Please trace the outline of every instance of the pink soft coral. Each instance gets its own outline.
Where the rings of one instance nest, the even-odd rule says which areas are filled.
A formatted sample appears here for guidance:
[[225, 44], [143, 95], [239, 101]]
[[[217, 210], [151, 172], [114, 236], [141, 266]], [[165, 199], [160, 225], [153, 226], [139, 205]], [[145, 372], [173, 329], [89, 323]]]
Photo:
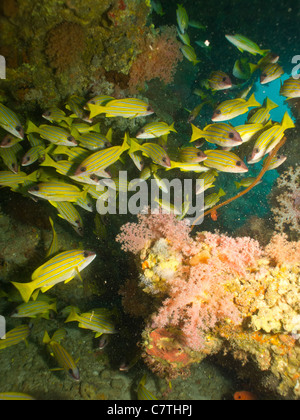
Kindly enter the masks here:
[[152, 318], [152, 328], [162, 328], [170, 326], [179, 327], [185, 337], [187, 345], [192, 349], [199, 350], [204, 346], [203, 337], [207, 331], [221, 321], [236, 324], [241, 323], [241, 316], [237, 306], [234, 302], [234, 282], [237, 277], [243, 277], [246, 281], [250, 268], [255, 267], [257, 259], [263, 254], [258, 242], [250, 238], [233, 238], [217, 233], [203, 233], [198, 235], [195, 240], [190, 237], [190, 228], [184, 221], [179, 221], [172, 215], [161, 214], [151, 215], [139, 215], [139, 223], [125, 225], [117, 240], [123, 243], [123, 249], [138, 253], [149, 240], [155, 241], [161, 238], [165, 238], [171, 249], [181, 253], [183, 263], [172, 278], [164, 279], [167, 284], [168, 296], [163, 300], [162, 305], [158, 311]]
[[164, 300], [163, 304], [153, 319], [153, 327], [164, 327], [168, 325], [180, 326], [181, 330], [185, 335], [188, 346], [194, 350], [200, 350], [204, 345], [203, 338], [205, 332], [215, 326], [218, 322], [223, 321], [239, 324], [242, 319], [238, 308], [234, 302], [234, 294], [231, 290], [234, 279], [238, 276], [247, 277], [250, 266], [255, 265], [257, 258], [261, 256], [262, 252], [258, 243], [250, 238], [233, 238], [215, 233], [205, 233], [202, 244], [208, 245], [210, 256], [197, 264], [184, 273], [180, 273], [169, 282], [170, 289], [168, 298]]
[[142, 250], [146, 246], [147, 242], [156, 240], [163, 237], [167, 239], [174, 244], [175, 249], [180, 248], [185, 253], [189, 253], [193, 242], [189, 235], [190, 233], [190, 227], [188, 223], [184, 221], [179, 221], [171, 214], [165, 214], [160, 212], [153, 214], [138, 214], [138, 223], [127, 223], [121, 227], [121, 233], [116, 237], [116, 241], [122, 243], [122, 249], [127, 252], [128, 251], [136, 254]]
[[178, 63], [183, 58], [180, 49], [180, 44], [176, 37], [176, 27], [164, 27], [159, 34], [150, 33], [143, 39], [143, 43], [141, 45], [141, 52], [134, 61], [130, 71], [129, 89], [131, 93], [137, 93], [138, 90], [144, 88], [144, 83], [153, 79], [158, 78], [166, 84], [172, 82], [175, 70]]
[[288, 238], [286, 234], [275, 234], [272, 238], [269, 244], [265, 249], [267, 256], [271, 258], [276, 264], [300, 264], [300, 241], [288, 241]]

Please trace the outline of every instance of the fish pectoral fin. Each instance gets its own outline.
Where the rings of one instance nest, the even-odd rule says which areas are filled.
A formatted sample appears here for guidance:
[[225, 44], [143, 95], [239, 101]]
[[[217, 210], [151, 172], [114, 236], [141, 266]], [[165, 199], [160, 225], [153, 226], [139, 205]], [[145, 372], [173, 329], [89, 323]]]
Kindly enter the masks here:
[[44, 293], [54, 286], [55, 285], [51, 285], [49, 286], [45, 286], [40, 289], [42, 292], [43, 293]]
[[95, 334], [95, 338], [101, 337], [100, 336], [104, 333], [101, 332], [99, 332]]
[[[64, 284], [66, 284], [72, 280], [75, 276], [73, 276], [64, 281]], [[81, 280], [82, 280], [82, 279], [81, 278]]]
[[81, 281], [82, 283], [83, 281], [83, 280], [78, 268], [77, 266], [75, 269], [76, 273]]

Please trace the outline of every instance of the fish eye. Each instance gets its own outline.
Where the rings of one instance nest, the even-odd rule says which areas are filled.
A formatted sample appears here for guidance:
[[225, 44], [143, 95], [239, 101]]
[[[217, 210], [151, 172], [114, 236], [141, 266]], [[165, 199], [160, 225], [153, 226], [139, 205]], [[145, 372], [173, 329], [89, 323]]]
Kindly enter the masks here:
[[85, 259], [86, 258], [89, 256], [89, 252], [88, 251], [84, 251], [84, 255], [83, 253]]
[[148, 106], [147, 109], [148, 112], [152, 111], [152, 110], [151, 106]]
[[262, 77], [267, 77], [267, 74], [266, 73], [262, 73]]
[[227, 79], [227, 77], [223, 77], [222, 81], [225, 82]]
[[242, 161], [237, 161], [236, 164], [236, 166], [242, 166]]
[[51, 115], [51, 111], [46, 111], [44, 114], [45, 117], [49, 117]]
[[104, 144], [107, 149], [110, 145], [110, 143], [109, 142], [105, 142], [105, 144]]
[[97, 175], [94, 174], [90, 175], [90, 179], [93, 180], [97, 179], [96, 178], [96, 176]]
[[34, 192], [35, 191], [39, 191], [39, 186], [37, 185], [33, 187]]
[[200, 151], [197, 153], [197, 157], [201, 157], [202, 155], [202, 153]]
[[218, 109], [214, 112], [216, 112], [216, 114], [221, 114], [221, 110]]
[[168, 158], [164, 157], [162, 158], [162, 162], [166, 163], [167, 159]]
[[234, 138], [234, 133], [230, 132], [229, 134], [229, 138], [232, 139]]
[[96, 101], [92, 100], [88, 102], [91, 104], [94, 104], [95, 106], [95, 102]]
[[25, 160], [28, 162], [30, 160], [30, 156], [26, 156]]
[[86, 172], [86, 167], [81, 167], [80, 170], [82, 172]]
[[255, 154], [259, 153], [259, 149], [257, 148], [255, 148], [254, 151]]
[[16, 126], [16, 130], [17, 132], [21, 132], [22, 131], [22, 127], [20, 126]]

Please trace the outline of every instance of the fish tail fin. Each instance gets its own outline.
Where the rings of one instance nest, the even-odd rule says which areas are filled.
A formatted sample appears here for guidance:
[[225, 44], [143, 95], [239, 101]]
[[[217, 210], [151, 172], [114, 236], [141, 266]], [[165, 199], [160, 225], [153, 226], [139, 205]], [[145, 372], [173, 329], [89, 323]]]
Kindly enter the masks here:
[[107, 140], [111, 143], [112, 143], [112, 128], [109, 128], [109, 129], [105, 137], [106, 137]]
[[75, 308], [73, 307], [71, 307], [71, 311], [69, 315], [65, 321], [66, 324], [68, 322], [79, 321], [78, 316], [78, 315]]
[[39, 171], [37, 170], [33, 172], [27, 176], [26, 180], [36, 182], [38, 179], [39, 175]]
[[266, 50], [261, 50], [261, 54], [264, 56], [265, 56], [272, 50], [268, 49], [264, 49]]
[[250, 70], [251, 74], [255, 72], [259, 67], [258, 65], [251, 63], [249, 63]]
[[199, 128], [192, 124], [191, 123], [192, 129], [192, 136], [190, 142], [193, 142], [200, 138], [204, 137], [204, 131]]
[[267, 97], [266, 102], [266, 107], [269, 111], [278, 107], [278, 105], [270, 99], [268, 98], [270, 97]]
[[56, 162], [47, 154], [49, 153], [45, 153], [44, 157], [44, 161], [40, 163], [40, 166], [45, 166], [52, 167], [56, 168], [57, 166]]
[[174, 132], [177, 133], [176, 129], [174, 127], [175, 122], [174, 122], [169, 126], [169, 130]]
[[262, 105], [257, 101], [256, 101], [254, 92], [248, 100], [247, 103], [249, 107], [257, 107]]
[[23, 301], [27, 303], [29, 300], [32, 294], [35, 289], [35, 285], [33, 282], [27, 283], [10, 282], [18, 289], [18, 290], [22, 297]]
[[90, 116], [89, 118], [91, 119], [96, 116], [102, 113], [106, 113], [107, 112], [107, 108], [104, 106], [92, 104], [88, 104], [88, 107], [90, 111]]
[[130, 149], [129, 153], [133, 153], [141, 150], [140, 144], [135, 141], [131, 138], [130, 141]]
[[39, 132], [39, 128], [32, 122], [29, 119], [27, 126], [26, 134], [27, 132], [27, 134], [32, 133], [37, 133]]
[[282, 122], [281, 124], [284, 129], [285, 130], [289, 128], [294, 128], [295, 126], [293, 121], [289, 115], [286, 111], [283, 117]]
[[239, 189], [241, 185], [240, 183], [235, 181], [234, 183], [237, 189]]
[[124, 136], [124, 140], [122, 146], [123, 151], [128, 150], [126, 149], [131, 149], [130, 140], [130, 138], [128, 132], [126, 131]]
[[47, 331], [45, 329], [45, 332], [43, 338], [43, 343], [45, 344], [49, 344], [51, 340], [49, 335]]
[[56, 301], [54, 302], [49, 306], [49, 310], [51, 310], [55, 312], [57, 312], [57, 305]]
[[219, 197], [221, 197], [227, 194], [226, 193], [222, 188], [221, 189], [220, 187], [218, 194]]

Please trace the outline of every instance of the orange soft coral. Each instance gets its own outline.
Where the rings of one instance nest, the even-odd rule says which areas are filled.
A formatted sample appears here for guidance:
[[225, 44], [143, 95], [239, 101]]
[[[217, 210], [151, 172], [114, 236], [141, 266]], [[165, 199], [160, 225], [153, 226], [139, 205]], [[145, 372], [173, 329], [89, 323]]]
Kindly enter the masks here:
[[180, 44], [176, 37], [176, 31], [175, 27], [165, 27], [158, 34], [149, 33], [144, 39], [143, 45], [141, 45], [141, 52], [137, 57], [132, 66], [130, 72], [129, 89], [131, 93], [136, 93], [139, 89], [143, 89], [145, 82], [158, 78], [166, 84], [172, 82], [178, 62], [182, 60], [182, 55], [180, 51]]

